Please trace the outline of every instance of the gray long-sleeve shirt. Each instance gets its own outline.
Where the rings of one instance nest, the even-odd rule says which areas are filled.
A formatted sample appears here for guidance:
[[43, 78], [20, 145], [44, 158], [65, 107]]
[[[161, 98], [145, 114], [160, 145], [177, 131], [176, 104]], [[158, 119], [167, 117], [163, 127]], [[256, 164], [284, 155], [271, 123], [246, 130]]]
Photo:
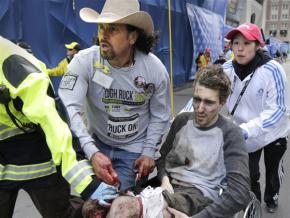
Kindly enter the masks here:
[[[118, 147], [131, 152], [141, 153], [148, 156], [153, 157], [157, 145], [171, 117], [169, 86], [169, 77], [165, 67], [161, 62], [154, 54], [150, 53], [146, 55], [136, 49], [133, 65], [125, 68], [114, 68], [105, 60], [100, 57], [100, 50], [98, 46], [94, 46], [78, 53], [69, 64], [68, 71], [64, 76], [60, 84], [59, 95], [67, 109], [70, 120], [71, 129], [79, 139], [82, 147], [89, 159], [98, 150], [91, 135], [94, 134], [104, 143], [114, 147]], [[84, 103], [88, 120], [88, 131], [82, 119], [80, 112]], [[110, 86], [103, 85], [109, 80], [113, 80]]]
[[[161, 157], [157, 162], [158, 176], [160, 180], [166, 175], [171, 179], [171, 183], [187, 187], [196, 187], [206, 196], [215, 201], [193, 217], [195, 218], [222, 217], [231, 217], [235, 213], [245, 208], [250, 199], [249, 193], [250, 187], [249, 182], [248, 155], [246, 151], [245, 143], [240, 128], [225, 118], [220, 116], [218, 120], [213, 126], [206, 128], [197, 128], [194, 119], [194, 113], [183, 113], [176, 117], [165, 141], [160, 151]], [[218, 186], [225, 177], [228, 185], [222, 195], [218, 197]]]

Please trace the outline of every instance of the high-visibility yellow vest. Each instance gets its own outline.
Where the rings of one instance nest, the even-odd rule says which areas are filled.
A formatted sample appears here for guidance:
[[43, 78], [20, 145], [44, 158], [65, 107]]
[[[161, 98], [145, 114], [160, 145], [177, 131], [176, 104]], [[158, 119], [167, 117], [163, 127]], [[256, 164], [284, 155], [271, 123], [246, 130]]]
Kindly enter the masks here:
[[67, 58], [64, 58], [56, 67], [51, 69], [47, 69], [47, 72], [49, 76], [61, 76], [65, 74], [67, 70], [68, 61]]
[[[72, 146], [72, 135], [66, 123], [59, 116], [55, 106], [54, 98], [49, 96], [47, 93], [51, 83], [48, 75], [44, 73], [43, 65], [33, 56], [8, 40], [0, 37], [0, 85], [4, 85], [10, 90], [10, 95], [13, 100], [18, 99], [22, 104], [22, 108], [19, 112], [11, 100], [8, 105], [13, 115], [22, 123], [33, 123], [39, 126], [45, 135], [45, 139], [51, 155], [51, 160], [49, 160], [35, 164], [28, 164], [21, 165], [7, 162], [5, 163], [0, 161], [0, 181], [11, 180], [11, 181], [28, 180], [49, 175], [56, 172], [56, 166], [60, 166], [63, 177], [67, 180], [76, 191], [81, 194], [89, 186], [96, 183], [92, 176], [94, 173], [91, 165], [88, 160], [78, 161], [76, 158], [76, 154]], [[4, 105], [0, 103], [0, 143], [5, 144], [5, 142], [13, 137], [18, 137], [25, 133], [16, 126], [12, 121], [6, 110]], [[35, 131], [27, 128], [28, 133]], [[2, 153], [0, 145], [0, 155]], [[14, 155], [22, 155], [16, 153]], [[33, 152], [28, 150], [26, 152]]]
[[204, 54], [199, 57], [198, 65], [198, 69], [204, 69], [207, 65], [207, 61], [205, 55]]

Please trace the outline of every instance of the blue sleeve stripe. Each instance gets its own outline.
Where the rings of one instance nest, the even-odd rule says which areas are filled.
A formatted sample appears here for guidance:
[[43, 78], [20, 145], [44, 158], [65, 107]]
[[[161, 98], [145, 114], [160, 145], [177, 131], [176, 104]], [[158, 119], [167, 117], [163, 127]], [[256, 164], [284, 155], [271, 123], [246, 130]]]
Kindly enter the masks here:
[[270, 127], [276, 123], [277, 123], [284, 113], [283, 110], [279, 110], [279, 109], [270, 117], [273, 119], [269, 120], [268, 120], [269, 118], [263, 121], [263, 128], [267, 128]]
[[228, 69], [232, 67], [232, 61], [227, 61], [227, 62], [223, 64], [223, 68], [226, 69]]
[[193, 106], [193, 99], [191, 98], [186, 105], [184, 109], [185, 112], [190, 112], [194, 111]]
[[224, 66], [223, 69], [226, 70], [230, 69], [232, 67], [228, 67]]
[[263, 122], [263, 127], [268, 127], [272, 125], [278, 121], [286, 110], [285, 107], [283, 95], [284, 87], [282, 79], [280, 74], [277, 69], [277, 67], [270, 66], [265, 68], [270, 69], [273, 74], [277, 91], [277, 97], [276, 102], [278, 106], [278, 108], [276, 112], [270, 117], [264, 121]]
[[283, 96], [284, 90], [284, 85], [282, 77], [280, 72], [278, 71], [277, 66], [274, 65], [270, 63], [269, 63], [265, 65], [265, 68], [271, 71], [273, 75], [277, 92], [277, 96], [276, 103], [278, 106], [277, 110], [268, 118], [263, 121], [263, 128], [266, 128], [271, 126], [278, 122], [285, 112], [286, 110], [284, 99], [284, 94]]

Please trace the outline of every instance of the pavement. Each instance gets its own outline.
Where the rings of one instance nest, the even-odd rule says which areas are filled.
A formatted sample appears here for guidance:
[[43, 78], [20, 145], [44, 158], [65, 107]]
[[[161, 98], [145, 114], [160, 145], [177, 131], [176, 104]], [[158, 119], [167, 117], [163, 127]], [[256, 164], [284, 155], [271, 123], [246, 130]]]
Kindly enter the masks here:
[[[284, 157], [284, 163], [283, 161], [284, 167], [285, 175], [283, 183], [280, 190], [279, 205], [278, 212], [271, 214], [266, 212], [264, 203], [262, 203], [262, 208], [263, 218], [290, 218], [290, 209], [289, 205], [290, 199], [290, 189], [287, 187], [290, 187], [290, 157], [289, 150], [287, 150]], [[33, 205], [33, 204], [26, 192], [20, 190], [16, 204], [14, 212], [13, 218], [41, 218], [40, 214]], [[192, 95], [191, 83], [188, 83], [181, 87], [174, 90], [174, 109], [176, 113], [182, 109], [185, 105]], [[265, 176], [263, 160], [262, 158], [260, 162], [261, 174], [261, 187], [263, 191], [265, 187], [265, 182], [264, 178]], [[290, 59], [285, 63], [283, 65], [287, 75], [290, 84]]]

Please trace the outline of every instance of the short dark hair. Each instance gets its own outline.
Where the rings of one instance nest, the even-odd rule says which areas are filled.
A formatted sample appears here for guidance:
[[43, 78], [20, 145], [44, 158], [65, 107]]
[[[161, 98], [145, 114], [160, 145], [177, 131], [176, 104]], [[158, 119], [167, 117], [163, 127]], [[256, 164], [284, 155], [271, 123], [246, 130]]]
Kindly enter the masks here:
[[135, 47], [146, 54], [153, 51], [154, 46], [155, 46], [159, 39], [159, 34], [156, 32], [152, 33], [151, 35], [147, 35], [144, 30], [141, 29], [134, 26], [130, 25], [127, 24], [127, 30], [130, 32], [136, 31], [139, 35], [137, 40], [135, 44]]
[[220, 102], [224, 103], [227, 99], [231, 92], [231, 82], [227, 75], [225, 74], [221, 65], [208, 65], [206, 68], [202, 69], [197, 73], [196, 78], [193, 84], [193, 88], [195, 88], [196, 84], [202, 85], [203, 86], [207, 88], [219, 91], [219, 96]]
[[74, 46], [76, 47], [72, 48], [75, 49], [77, 52], [81, 50], [81, 46], [78, 44]]
[[93, 45], [98, 45], [98, 47], [100, 43], [99, 40], [98, 33], [95, 33], [92, 38], [92, 41]]

